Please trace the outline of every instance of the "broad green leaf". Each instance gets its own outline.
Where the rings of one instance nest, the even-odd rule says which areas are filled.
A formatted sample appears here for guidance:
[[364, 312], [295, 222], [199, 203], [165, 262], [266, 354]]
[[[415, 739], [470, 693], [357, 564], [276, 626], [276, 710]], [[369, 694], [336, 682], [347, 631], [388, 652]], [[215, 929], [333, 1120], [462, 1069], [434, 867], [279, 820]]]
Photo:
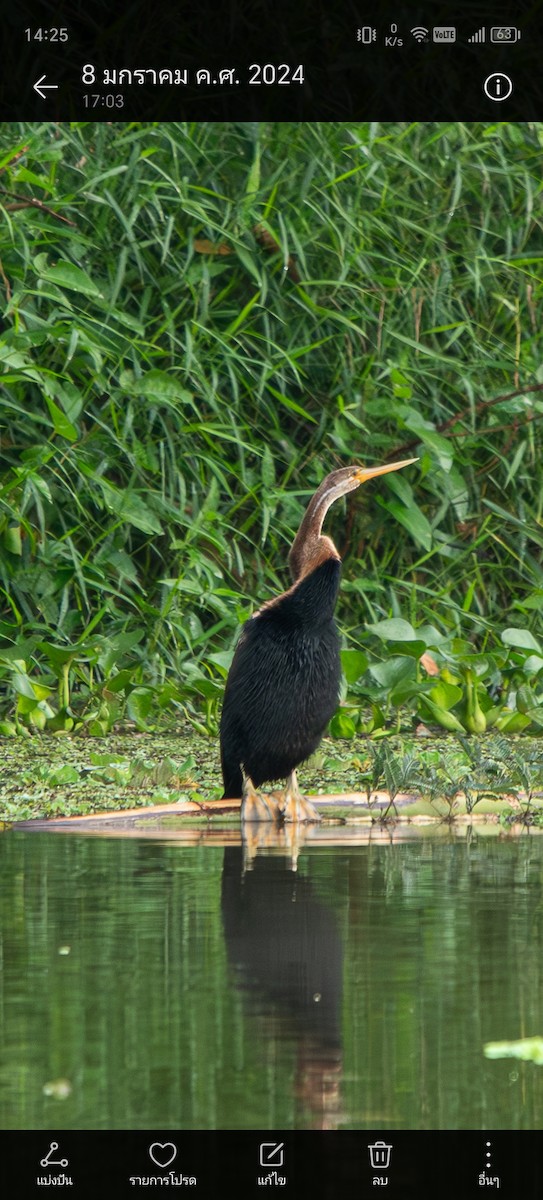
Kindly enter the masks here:
[[533, 651], [539, 654], [543, 654], [543, 648], [532, 633], [528, 630], [515, 627], [509, 627], [501, 633], [501, 640], [506, 644], [521, 649]]
[[368, 668], [371, 675], [380, 685], [390, 689], [404, 682], [409, 678], [414, 678], [415, 665], [413, 660], [403, 655], [399, 655], [388, 659], [382, 663], [373, 664]]
[[47, 780], [48, 784], [53, 787], [79, 782], [80, 778], [80, 774], [76, 767], [70, 764], [67, 764], [53, 769]]
[[451, 709], [458, 701], [462, 699], [463, 693], [462, 688], [453, 684], [441, 680], [433, 687], [432, 687], [428, 694], [436, 705], [441, 708], [447, 710]]
[[18, 351], [13, 349], [8, 345], [0, 345], [0, 362], [6, 366], [8, 366], [14, 370], [22, 370], [32, 365], [27, 355], [23, 354]]
[[35, 639], [28, 638], [25, 643], [19, 643], [13, 646], [0, 647], [0, 662], [4, 662], [10, 664], [12, 668], [24, 674], [26, 669], [26, 664], [31, 660], [34, 649], [37, 643]]
[[[86, 295], [103, 298], [103, 294], [88, 274], [79, 267], [66, 260], [59, 260], [55, 263], [44, 267], [40, 270], [36, 267], [41, 278], [53, 283], [62, 288], [66, 288]], [[38, 260], [36, 258], [35, 266]]]
[[206, 655], [206, 661], [209, 661], [219, 667], [221, 674], [226, 675], [230, 667], [233, 656], [233, 652], [230, 650], [210, 653]]
[[[120, 660], [131, 651], [134, 646], [140, 643], [144, 635], [144, 631], [139, 629], [105, 638], [96, 643], [96, 659], [108, 679], [108, 688], [111, 688], [110, 673], [121, 665]], [[117, 679], [117, 673], [114, 678]], [[119, 690], [115, 688], [111, 690]]]
[[204, 676], [200, 676], [191, 680], [187, 684], [187, 690], [209, 699], [218, 698], [222, 697], [223, 693], [223, 684]]
[[44, 641], [40, 641], [37, 646], [46, 656], [49, 661], [55, 666], [63, 666], [77, 658], [84, 657], [79, 655], [75, 647], [70, 646], [66, 647], [60, 646]]
[[361, 651], [354, 649], [348, 649], [341, 652], [341, 664], [347, 683], [356, 683], [359, 678], [364, 674], [368, 666], [368, 660], [366, 655]]
[[426, 649], [426, 643], [422, 640], [417, 638], [413, 641], [409, 640], [397, 640], [391, 639], [389, 642], [389, 650], [391, 654], [398, 654], [410, 657], [418, 660], [424, 653]]
[[45, 174], [41, 176], [23, 166], [19, 166], [17, 169], [17, 183], [24, 182], [42, 189], [47, 192], [50, 190], [50, 183], [48, 178]]
[[390, 373], [390, 378], [393, 385], [393, 391], [395, 398], [408, 400], [411, 399], [413, 392], [412, 386], [403, 373], [396, 368], [393, 368]]
[[18, 525], [9, 525], [3, 532], [2, 537], [2, 541], [5, 549], [16, 556], [21, 556], [22, 552], [22, 546], [21, 527]]
[[53, 424], [55, 432], [66, 439], [73, 442], [77, 440], [78, 436], [78, 432], [76, 428], [63, 412], [47, 394], [45, 398]]
[[153, 399], [180, 400], [192, 401], [193, 397], [191, 392], [184, 388], [175, 376], [157, 369], [152, 369], [138, 379], [132, 379], [130, 388], [128, 379], [125, 385], [132, 393], [146, 396]]
[[330, 722], [330, 733], [333, 737], [340, 738], [351, 738], [355, 736], [356, 732], [356, 726], [353, 718], [346, 713], [339, 709]]
[[134, 688], [134, 671], [129, 669], [124, 669], [119, 671], [114, 675], [107, 678], [107, 689], [108, 693], [130, 692]]
[[421, 442], [434, 452], [441, 468], [445, 471], [449, 470], [453, 462], [453, 448], [450, 441], [434, 431], [423, 430], [420, 433]]
[[390, 691], [389, 696], [390, 703], [396, 707], [402, 705], [413, 698], [417, 696], [423, 691], [425, 684], [417, 681], [414, 676], [401, 681]]
[[105, 503], [108, 509], [122, 520], [127, 522], [147, 534], [162, 533], [162, 525], [156, 516], [138, 495], [129, 491], [123, 492], [115, 488], [105, 480], [98, 479], [104, 498]]
[[439, 649], [443, 643], [447, 640], [446, 636], [434, 626], [430, 624], [423, 624], [417, 628], [416, 637], [424, 640], [427, 648], [435, 648]]
[[100, 753], [91, 751], [89, 756], [90, 764], [97, 766], [110, 766], [127, 767], [129, 764], [129, 759], [123, 757], [118, 753], [111, 752], [107, 753]]
[[84, 405], [84, 399], [81, 389], [68, 382], [61, 386], [57, 381], [51, 380], [50, 384], [55, 396], [68, 420], [74, 422], [79, 418]]
[[523, 662], [523, 669], [526, 674], [538, 674], [543, 668], [543, 658], [537, 654], [532, 654]]
[[543, 609], [543, 589], [536, 589], [527, 596], [523, 596], [521, 601], [518, 600], [514, 602], [513, 607], [517, 609], [530, 609], [538, 611]]
[[518, 711], [531, 716], [530, 710], [536, 708], [538, 701], [536, 696], [531, 687], [525, 684], [519, 687], [516, 694], [516, 703]]
[[11, 678], [11, 682], [13, 689], [17, 692], [19, 696], [31, 699], [36, 704], [38, 699], [36, 696], [31, 680], [27, 675], [20, 673], [14, 673]]
[[140, 497], [132, 493], [125, 493], [121, 498], [117, 511], [120, 518], [128, 522], [145, 533], [150, 534], [154, 533], [161, 534], [163, 530], [161, 522]]
[[383, 640], [393, 640], [401, 642], [416, 640], [418, 635], [410, 623], [401, 618], [392, 618], [383, 620], [374, 624], [369, 624], [365, 627]]
[[386, 721], [385, 714], [382, 708], [376, 703], [372, 702], [371, 707], [371, 716], [369, 720], [365, 722], [359, 718], [358, 727], [358, 731], [362, 733], [370, 733], [384, 728]]
[[127, 700], [127, 712], [130, 718], [135, 721], [138, 727], [144, 728], [148, 717], [151, 711], [153, 702], [153, 693], [151, 689], [138, 687], [132, 691]]
[[529, 716], [519, 712], [506, 712], [495, 721], [496, 728], [505, 733], [518, 733], [522, 732], [530, 726], [531, 720]]
[[434, 721], [450, 732], [465, 733], [465, 728], [453, 712], [443, 708], [434, 703], [427, 695], [421, 694], [418, 701], [423, 719]]

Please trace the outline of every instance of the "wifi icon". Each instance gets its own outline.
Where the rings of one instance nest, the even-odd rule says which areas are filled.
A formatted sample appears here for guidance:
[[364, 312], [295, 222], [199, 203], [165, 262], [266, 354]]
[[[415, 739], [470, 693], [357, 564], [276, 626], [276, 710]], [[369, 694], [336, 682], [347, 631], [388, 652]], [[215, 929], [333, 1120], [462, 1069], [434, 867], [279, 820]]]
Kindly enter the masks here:
[[410, 31], [413, 37], [420, 43], [427, 40], [429, 30], [423, 27], [415, 27]]

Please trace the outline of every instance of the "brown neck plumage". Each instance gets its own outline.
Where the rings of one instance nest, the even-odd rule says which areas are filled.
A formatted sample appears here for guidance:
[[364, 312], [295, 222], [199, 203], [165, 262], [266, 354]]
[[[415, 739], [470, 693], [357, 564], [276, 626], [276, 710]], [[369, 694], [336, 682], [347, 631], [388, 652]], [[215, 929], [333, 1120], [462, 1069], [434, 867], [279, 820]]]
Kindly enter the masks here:
[[322, 483], [310, 502], [290, 550], [288, 560], [292, 579], [295, 583], [329, 558], [341, 559], [331, 538], [322, 534], [322, 526], [328, 510], [338, 495], [338, 489], [330, 475]]

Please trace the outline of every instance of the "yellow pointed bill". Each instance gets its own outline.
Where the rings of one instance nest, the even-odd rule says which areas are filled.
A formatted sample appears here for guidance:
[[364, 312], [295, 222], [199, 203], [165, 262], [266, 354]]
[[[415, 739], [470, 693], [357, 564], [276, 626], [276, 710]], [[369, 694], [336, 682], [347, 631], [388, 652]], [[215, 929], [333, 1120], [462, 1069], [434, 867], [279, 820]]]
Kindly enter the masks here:
[[357, 471], [357, 478], [360, 483], [363, 483], [374, 477], [398, 470], [418, 461], [418, 458], [412, 458], [410, 459], [374, 467], [360, 467]]

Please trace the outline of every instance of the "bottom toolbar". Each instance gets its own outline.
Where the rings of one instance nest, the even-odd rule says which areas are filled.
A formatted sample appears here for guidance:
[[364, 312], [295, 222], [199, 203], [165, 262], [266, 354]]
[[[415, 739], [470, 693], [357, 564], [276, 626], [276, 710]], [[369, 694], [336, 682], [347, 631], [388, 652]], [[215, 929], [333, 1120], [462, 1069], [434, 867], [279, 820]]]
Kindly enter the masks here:
[[386, 1187], [386, 1196], [406, 1200], [443, 1200], [450, 1196], [467, 1200], [493, 1190], [512, 1200], [535, 1200], [543, 1195], [543, 1134], [533, 1131], [444, 1132], [370, 1131], [177, 1131], [170, 1129], [147, 1132], [91, 1131], [3, 1132], [0, 1136], [0, 1195], [25, 1200], [48, 1191], [66, 1187], [75, 1198], [136, 1196], [140, 1189], [194, 1194], [211, 1200], [233, 1190], [237, 1200], [258, 1196], [261, 1188], [277, 1189], [299, 1200], [374, 1195]]

